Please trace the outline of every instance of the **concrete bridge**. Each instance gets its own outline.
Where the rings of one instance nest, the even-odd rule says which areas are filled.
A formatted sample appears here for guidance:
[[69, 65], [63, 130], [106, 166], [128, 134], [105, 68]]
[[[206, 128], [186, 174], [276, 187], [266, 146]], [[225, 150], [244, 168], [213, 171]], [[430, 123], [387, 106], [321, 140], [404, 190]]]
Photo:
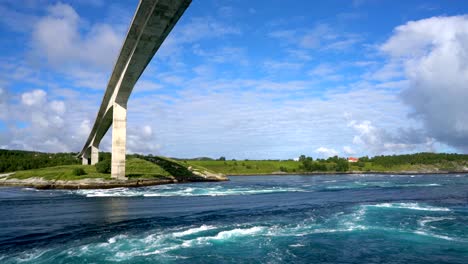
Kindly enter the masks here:
[[112, 124], [112, 160], [111, 177], [119, 179], [126, 179], [125, 173], [127, 106], [128, 99], [137, 81], [165, 39], [191, 2], [191, 0], [140, 0], [126, 37], [116, 62], [94, 124], [89, 136], [82, 150], [77, 156], [82, 159], [83, 164], [89, 164], [93, 165], [98, 162], [99, 144]]

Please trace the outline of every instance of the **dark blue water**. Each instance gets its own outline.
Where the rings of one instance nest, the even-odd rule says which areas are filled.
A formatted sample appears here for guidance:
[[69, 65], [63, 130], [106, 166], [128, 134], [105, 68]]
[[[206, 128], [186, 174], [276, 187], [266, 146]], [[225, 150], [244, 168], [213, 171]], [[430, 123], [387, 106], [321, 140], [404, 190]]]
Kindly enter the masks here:
[[417, 176], [365, 175], [332, 175], [328, 176], [282, 176], [232, 177], [230, 182], [169, 185], [135, 189], [126, 189], [67, 191], [40, 191], [22, 188], [0, 188], [0, 263], [199, 263], [464, 263], [468, 263], [468, 175], [425, 175]]

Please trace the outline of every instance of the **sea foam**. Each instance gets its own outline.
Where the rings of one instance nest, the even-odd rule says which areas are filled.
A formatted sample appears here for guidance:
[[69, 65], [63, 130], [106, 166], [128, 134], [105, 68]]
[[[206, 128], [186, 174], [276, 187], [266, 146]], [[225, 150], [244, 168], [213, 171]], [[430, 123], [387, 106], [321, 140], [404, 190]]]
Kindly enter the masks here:
[[189, 196], [218, 196], [241, 195], [249, 195], [288, 192], [302, 192], [306, 190], [300, 188], [282, 187], [266, 187], [257, 189], [253, 188], [221, 186], [209, 187], [197, 187], [189, 186], [189, 187], [181, 185], [177, 186], [175, 185], [171, 185], [172, 188], [162, 188], [158, 186], [137, 189], [125, 188], [101, 189], [79, 190], [72, 192], [76, 194], [88, 197], [171, 197], [178, 196], [182, 197]]
[[369, 207], [383, 208], [400, 209], [416, 210], [423, 211], [445, 211], [443, 212], [452, 211], [448, 208], [442, 207], [438, 207], [426, 205], [422, 205], [418, 203], [378, 203], [380, 204], [368, 205], [366, 206]]

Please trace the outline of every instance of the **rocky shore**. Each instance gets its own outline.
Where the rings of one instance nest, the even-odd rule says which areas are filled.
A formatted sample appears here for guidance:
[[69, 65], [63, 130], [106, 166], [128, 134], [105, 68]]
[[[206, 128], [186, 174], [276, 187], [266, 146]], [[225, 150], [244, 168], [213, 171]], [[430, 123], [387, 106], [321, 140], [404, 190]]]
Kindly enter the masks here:
[[140, 187], [165, 184], [169, 184], [193, 182], [203, 182], [224, 181], [228, 181], [227, 177], [221, 174], [215, 174], [205, 175], [198, 177], [185, 178], [182, 180], [174, 178], [148, 179], [111, 180], [109, 180], [98, 178], [86, 178], [78, 180], [48, 180], [37, 177], [22, 179], [11, 178], [12, 173], [8, 174], [0, 175], [0, 186], [19, 187], [26, 187], [40, 189], [105, 189], [123, 187]]

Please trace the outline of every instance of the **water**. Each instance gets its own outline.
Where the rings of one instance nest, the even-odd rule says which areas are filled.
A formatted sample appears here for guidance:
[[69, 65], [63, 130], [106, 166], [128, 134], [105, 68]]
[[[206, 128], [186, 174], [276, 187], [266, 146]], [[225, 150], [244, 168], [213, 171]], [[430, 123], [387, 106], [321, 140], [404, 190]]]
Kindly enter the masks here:
[[169, 185], [134, 189], [86, 190], [72, 191], [50, 190], [41, 191], [25, 188], [0, 188], [0, 263], [253, 263], [468, 263], [468, 174], [456, 175], [415, 175], [411, 176], [379, 175], [280, 176], [232, 177], [230, 182]]

